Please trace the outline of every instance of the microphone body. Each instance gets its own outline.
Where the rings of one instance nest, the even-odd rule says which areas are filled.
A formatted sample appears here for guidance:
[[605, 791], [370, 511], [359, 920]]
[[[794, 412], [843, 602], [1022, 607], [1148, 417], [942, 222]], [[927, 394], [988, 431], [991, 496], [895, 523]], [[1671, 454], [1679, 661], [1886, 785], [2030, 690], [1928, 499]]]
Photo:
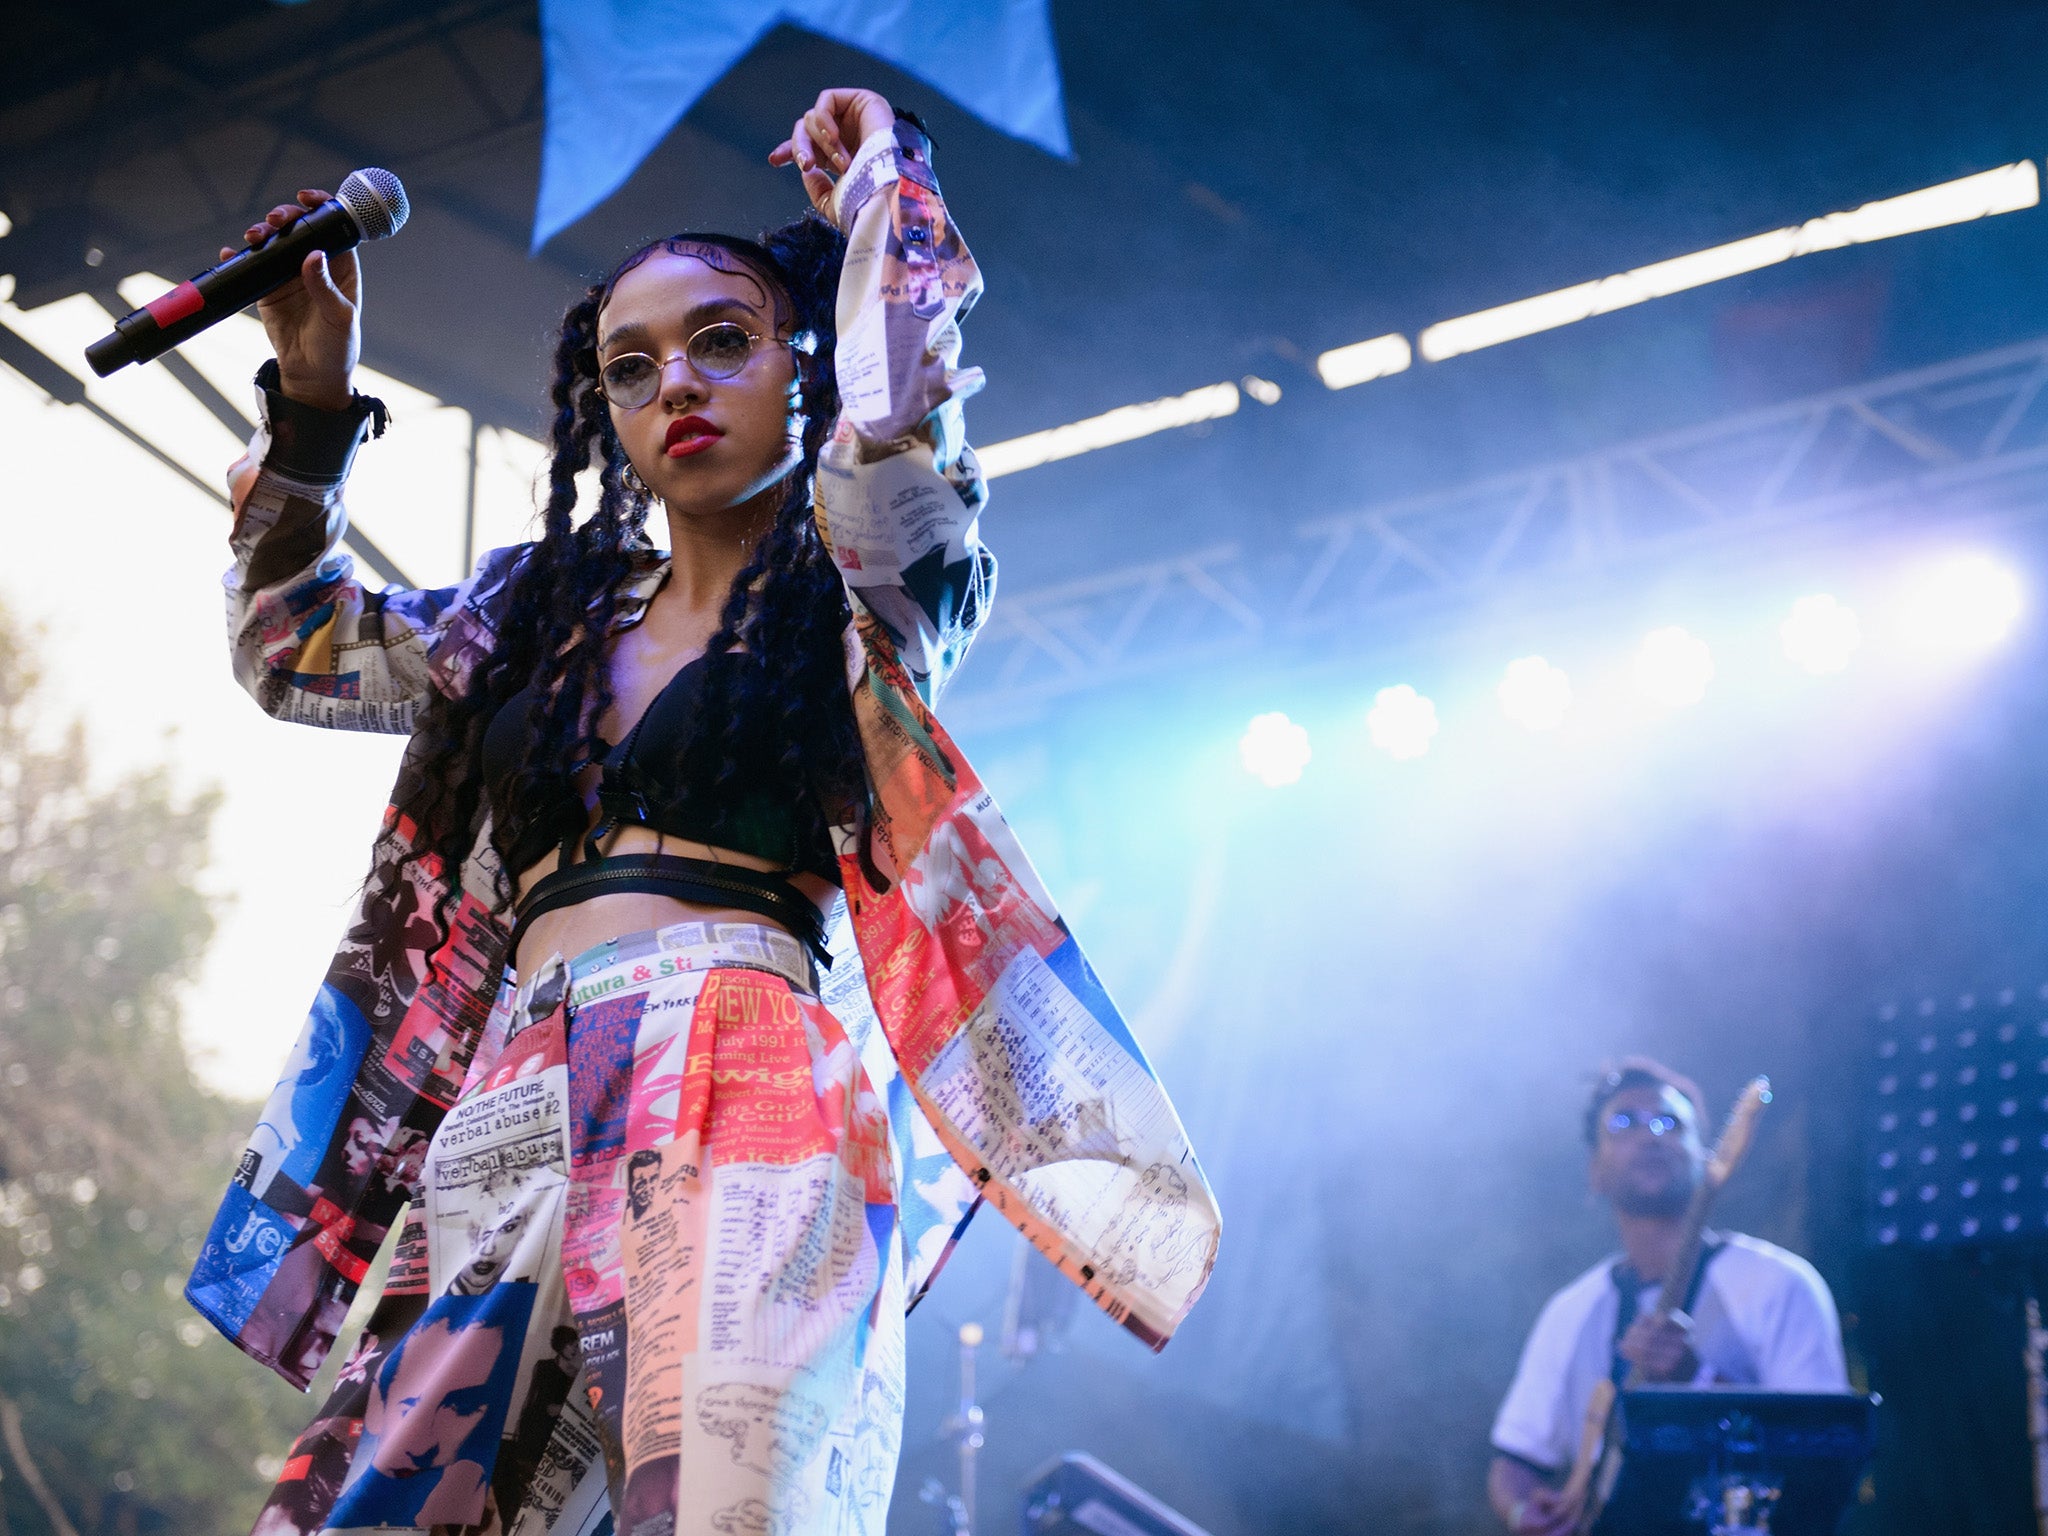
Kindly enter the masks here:
[[409, 207], [402, 184], [388, 171], [369, 169], [352, 172], [336, 196], [307, 212], [259, 246], [243, 250], [118, 320], [113, 332], [86, 347], [86, 358], [96, 375], [104, 377], [128, 364], [149, 361], [230, 315], [235, 314], [297, 276], [306, 257], [316, 249], [332, 254], [348, 250], [362, 241], [395, 234], [408, 217]]

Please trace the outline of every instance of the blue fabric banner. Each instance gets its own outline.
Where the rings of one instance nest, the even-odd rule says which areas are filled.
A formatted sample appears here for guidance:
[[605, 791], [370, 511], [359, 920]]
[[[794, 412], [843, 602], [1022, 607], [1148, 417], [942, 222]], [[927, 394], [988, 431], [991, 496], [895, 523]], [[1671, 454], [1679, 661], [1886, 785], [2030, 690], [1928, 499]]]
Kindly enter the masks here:
[[999, 130], [1064, 157], [1070, 152], [1048, 0], [540, 0], [546, 77], [546, 129], [532, 244], [534, 251], [616, 191], [705, 91], [778, 23], [788, 22], [867, 52], [928, 83]]

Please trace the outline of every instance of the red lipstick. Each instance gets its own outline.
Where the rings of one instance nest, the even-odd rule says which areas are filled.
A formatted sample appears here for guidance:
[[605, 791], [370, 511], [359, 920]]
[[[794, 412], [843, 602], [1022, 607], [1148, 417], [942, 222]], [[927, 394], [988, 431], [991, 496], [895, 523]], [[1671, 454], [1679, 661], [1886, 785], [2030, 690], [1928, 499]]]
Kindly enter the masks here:
[[676, 419], [670, 423], [665, 436], [665, 453], [672, 459], [693, 455], [709, 448], [723, 435], [722, 431], [700, 416], [693, 415]]

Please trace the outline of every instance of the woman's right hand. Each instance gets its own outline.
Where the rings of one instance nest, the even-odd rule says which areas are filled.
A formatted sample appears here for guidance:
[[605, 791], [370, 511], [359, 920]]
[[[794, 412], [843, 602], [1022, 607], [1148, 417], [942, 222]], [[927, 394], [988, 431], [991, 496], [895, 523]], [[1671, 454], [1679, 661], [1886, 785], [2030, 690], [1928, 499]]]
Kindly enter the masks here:
[[[279, 367], [282, 392], [289, 398], [319, 409], [346, 409], [352, 395], [352, 372], [360, 354], [361, 276], [357, 255], [352, 249], [331, 257], [317, 250], [307, 256], [298, 275], [263, 298], [257, 308]], [[294, 204], [281, 204], [244, 232], [246, 246], [254, 248], [330, 198], [329, 192], [301, 189]], [[221, 260], [234, 254], [232, 247], [222, 248]]]
[[893, 124], [895, 113], [889, 102], [877, 92], [860, 88], [830, 88], [821, 92], [813, 106], [794, 123], [790, 136], [769, 153], [769, 164], [779, 166], [795, 164], [802, 174], [805, 190], [818, 212], [828, 220], [833, 217], [832, 200], [837, 178], [850, 168], [851, 157], [870, 135]]

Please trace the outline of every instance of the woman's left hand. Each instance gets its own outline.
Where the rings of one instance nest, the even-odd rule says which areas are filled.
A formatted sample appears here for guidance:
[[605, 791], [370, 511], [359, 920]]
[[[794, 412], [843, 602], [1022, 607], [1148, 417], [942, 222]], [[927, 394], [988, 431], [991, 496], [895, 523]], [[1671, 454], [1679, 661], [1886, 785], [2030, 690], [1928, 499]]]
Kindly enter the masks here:
[[802, 173], [806, 193], [818, 211], [830, 219], [832, 194], [837, 177], [849, 168], [852, 155], [870, 134], [893, 125], [895, 114], [889, 102], [877, 92], [856, 88], [832, 88], [821, 92], [815, 104], [794, 123], [790, 136], [769, 153], [771, 165], [796, 164]]

